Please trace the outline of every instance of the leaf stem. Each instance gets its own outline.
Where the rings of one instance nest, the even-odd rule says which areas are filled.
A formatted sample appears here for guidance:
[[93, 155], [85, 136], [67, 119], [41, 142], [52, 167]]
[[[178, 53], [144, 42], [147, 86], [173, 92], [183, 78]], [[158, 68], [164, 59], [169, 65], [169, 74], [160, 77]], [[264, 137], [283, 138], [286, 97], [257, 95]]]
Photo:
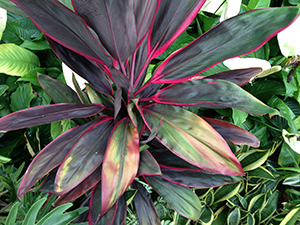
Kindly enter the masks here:
[[251, 118], [249, 118], [249, 119], [260, 123], [272, 129], [277, 131], [282, 132], [282, 130], [274, 127], [263, 122], [262, 121]]

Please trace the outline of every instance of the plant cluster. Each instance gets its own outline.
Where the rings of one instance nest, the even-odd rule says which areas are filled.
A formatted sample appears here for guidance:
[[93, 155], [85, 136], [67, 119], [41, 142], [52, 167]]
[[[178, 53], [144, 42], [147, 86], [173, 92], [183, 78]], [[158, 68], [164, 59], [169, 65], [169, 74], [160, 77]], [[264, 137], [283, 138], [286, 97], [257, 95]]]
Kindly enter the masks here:
[[[11, 181], [4, 177], [2, 181], [13, 198], [7, 199], [12, 204], [17, 198], [26, 197], [30, 189], [44, 191], [60, 197], [47, 201], [59, 206], [46, 215], [30, 214], [38, 211], [46, 199], [39, 195], [40, 200], [27, 208], [24, 221], [33, 220], [40, 224], [57, 216], [66, 217], [61, 224], [71, 221], [81, 213], [75, 222], [85, 222], [88, 218], [89, 224], [121, 224], [137, 221], [141, 224], [161, 224], [160, 219], [171, 219], [178, 224], [188, 224], [191, 220], [207, 224], [237, 223], [259, 224], [282, 221], [287, 213], [276, 213], [279, 193], [276, 189], [281, 179], [285, 185], [294, 184], [298, 170], [288, 168], [287, 161], [298, 167], [300, 158], [292, 148], [290, 139], [298, 134], [297, 113], [288, 107], [296, 106], [294, 98], [298, 92], [293, 87], [299, 88], [299, 75], [283, 86], [278, 79], [260, 78], [244, 88], [240, 88], [262, 72], [260, 68], [235, 69], [230, 70], [220, 62], [233, 57], [245, 55], [268, 60], [274, 65], [280, 64], [280, 60], [270, 49], [271, 38], [292, 23], [299, 15], [299, 7], [270, 8], [253, 10], [218, 23], [218, 17], [199, 11], [205, 2], [201, 0], [143, 1], [102, 1], [12, 0], [19, 8], [5, 1], [6, 7], [20, 14], [29, 16], [33, 23], [28, 18], [12, 14], [2, 38], [3, 53], [13, 58], [18, 56], [17, 51], [25, 58], [26, 64], [0, 66], [1, 72], [22, 77], [1, 75], [0, 95], [5, 103], [1, 109], [0, 129], [5, 150], [1, 155], [6, 163], [13, 157], [17, 147], [21, 148], [27, 147], [32, 156], [37, 154], [28, 167], [21, 181], [16, 180], [22, 171], [22, 167]], [[50, 47], [60, 60], [88, 82], [83, 91], [73, 76], [76, 92], [64, 83], [59, 62], [52, 52]], [[72, 206], [65, 203], [76, 200], [89, 207], [88, 214], [84, 208], [62, 214]], [[265, 163], [281, 145], [280, 140], [284, 140], [277, 163]], [[264, 90], [270, 81], [273, 88], [275, 83], [281, 86], [283, 92]], [[12, 206], [8, 219], [14, 222], [19, 203]], [[149, 193], [150, 187], [163, 198], [152, 199], [154, 195]], [[260, 7], [251, 0], [243, 9], [247, 12], [250, 6]], [[237, 146], [245, 145], [262, 148], [255, 150]], [[14, 133], [20, 138], [12, 142], [8, 141]], [[276, 138], [281, 129], [285, 130], [278, 142]], [[298, 214], [299, 208], [293, 207], [293, 213]], [[285, 71], [281, 69], [280, 74], [285, 77]], [[159, 207], [168, 213], [158, 212]], [[287, 173], [288, 169], [296, 173]], [[9, 187], [18, 187], [18, 191]]]

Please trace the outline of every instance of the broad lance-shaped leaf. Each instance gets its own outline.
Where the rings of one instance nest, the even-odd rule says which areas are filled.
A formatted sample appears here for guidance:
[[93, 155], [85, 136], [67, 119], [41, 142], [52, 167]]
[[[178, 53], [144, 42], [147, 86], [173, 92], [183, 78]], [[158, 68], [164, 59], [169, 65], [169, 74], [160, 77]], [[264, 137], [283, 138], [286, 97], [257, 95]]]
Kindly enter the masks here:
[[171, 182], [181, 185], [189, 187], [198, 188], [206, 188], [215, 187], [228, 184], [237, 182], [243, 179], [243, 177], [239, 176], [230, 176], [226, 175], [218, 174], [205, 170], [192, 171], [190, 170], [178, 170], [170, 169], [162, 167], [161, 169], [163, 178]]
[[169, 104], [176, 105], [182, 105], [197, 106], [209, 108], [233, 108], [238, 109], [251, 114], [260, 114], [258, 115], [268, 114], [273, 115], [278, 114], [278, 111], [266, 105], [244, 90], [237, 85], [228, 81], [222, 80], [212, 80], [206, 79], [204, 80], [196, 80], [172, 85], [160, 91], [154, 96], [151, 99], [159, 103]]
[[153, 224], [157, 225], [161, 224], [158, 214], [154, 205], [148, 192], [143, 186], [143, 185], [138, 182], [134, 181], [132, 184], [132, 188], [136, 189], [138, 190], [134, 197], [134, 204], [139, 223], [141, 225], [146, 225]]
[[137, 30], [134, 9], [135, 0], [119, 1], [95, 0], [72, 0], [76, 13], [81, 16], [90, 27], [96, 32], [100, 39], [102, 43], [111, 55], [121, 63], [127, 59], [134, 51], [137, 45]]
[[190, 24], [201, 8], [205, 2], [205, 0], [171, 0], [167, 1], [165, 0], [159, 2], [159, 6], [156, 12], [155, 18], [153, 24], [151, 28], [151, 32], [149, 36], [150, 42], [150, 49], [156, 51], [152, 57], [153, 58], [157, 57], [167, 49], [173, 42]]
[[146, 148], [145, 150], [141, 151], [140, 154], [140, 158], [138, 171], [137, 176], [146, 175], [148, 176], [153, 175], [160, 175], [161, 173], [160, 166], [151, 154]]
[[220, 133], [223, 138], [230, 141], [236, 145], [249, 145], [254, 147], [258, 147], [260, 143], [258, 139], [251, 133], [235, 125], [228, 122], [212, 118], [202, 117], [205, 120], [219, 133]]
[[200, 201], [194, 192], [190, 188], [175, 184], [166, 180], [159, 176], [155, 175], [156, 176], [144, 176], [145, 179], [149, 184], [159, 195], [163, 197], [166, 202], [176, 211], [181, 215], [190, 219], [195, 220], [199, 219], [200, 215], [201, 204]]
[[75, 52], [88, 58], [96, 61], [102, 64], [106, 64], [107, 66], [111, 66], [112, 62], [110, 58], [99, 44], [86, 25], [80, 16], [75, 13], [56, 0], [41, 1], [39, 0], [11, 0], [16, 4], [30, 17], [37, 26], [40, 29], [48, 36], [59, 43]]
[[232, 152], [224, 139], [204, 120], [200, 117], [182, 108], [173, 106], [156, 104], [151, 105], [143, 108], [143, 117], [148, 128], [149, 129], [156, 126], [161, 120], [162, 124], [157, 135], [162, 144], [179, 157], [196, 166], [205, 169], [218, 173], [230, 175], [243, 175], [243, 171], [239, 162]]
[[57, 80], [52, 78], [49, 76], [38, 73], [37, 74], [38, 80], [41, 86], [54, 103], [81, 103], [80, 99], [78, 97], [77, 93], [67, 85]]
[[113, 96], [113, 93], [112, 88], [110, 83], [104, 74], [100, 69], [98, 66], [96, 66], [93, 62], [79, 54], [78, 54], [55, 41], [48, 37], [46, 37], [47, 40], [51, 46], [56, 55], [70, 68], [79, 75], [83, 78], [87, 80], [93, 87], [94, 88], [100, 92], [108, 95]]
[[0, 131], [2, 132], [14, 130], [49, 123], [65, 120], [67, 119], [80, 118], [92, 116], [102, 111], [105, 107], [99, 104], [88, 104], [66, 103], [59, 103], [61, 104], [46, 105], [34, 107], [23, 110], [18, 111], [5, 116], [0, 119]]
[[260, 9], [244, 13], [224, 21], [201, 36], [189, 45], [174, 53], [161, 64], [157, 69], [153, 77], [153, 81], [159, 83], [170, 83], [186, 81], [192, 77], [197, 75], [213, 66], [214, 65], [228, 58], [232, 58], [236, 56], [244, 55], [256, 50], [269, 40], [272, 37], [291, 24], [291, 22], [297, 18], [299, 14], [299, 7], [283, 7], [281, 8], [274, 8]]
[[120, 196], [124, 193], [127, 188], [132, 182], [136, 176], [138, 170], [140, 149], [139, 151], [139, 136], [137, 128], [133, 124], [129, 118], [123, 118], [120, 122], [116, 124], [112, 133], [108, 141], [107, 147], [103, 162], [102, 179], [102, 204], [101, 215], [102, 215], [113, 206]]
[[55, 181], [55, 187], [54, 191], [56, 195], [62, 195], [68, 192], [85, 179], [97, 169], [102, 161], [104, 156], [108, 139], [111, 132], [113, 128], [113, 122], [112, 118], [107, 118], [102, 121], [96, 124], [91, 127], [80, 136], [77, 141], [72, 147], [63, 161], [58, 170], [57, 175]]
[[102, 120], [107, 117], [99, 117], [99, 118], [83, 125], [73, 128], [67, 131], [62, 134], [49, 144], [42, 150], [38, 154], [33, 160], [29, 166], [20, 184], [18, 191], [18, 196], [21, 197], [40, 179], [45, 176], [48, 172], [60, 164], [63, 160], [73, 145], [82, 134], [91, 126]]

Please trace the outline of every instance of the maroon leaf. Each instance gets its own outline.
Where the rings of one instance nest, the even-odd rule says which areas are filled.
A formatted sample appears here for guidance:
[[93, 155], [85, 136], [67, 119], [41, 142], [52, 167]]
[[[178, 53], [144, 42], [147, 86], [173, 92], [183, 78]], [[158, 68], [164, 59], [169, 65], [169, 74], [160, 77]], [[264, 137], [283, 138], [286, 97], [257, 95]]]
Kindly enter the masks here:
[[94, 172], [79, 184], [73, 189], [65, 194], [58, 197], [53, 204], [53, 205], [57, 206], [65, 203], [70, 202], [78, 198], [89, 191], [92, 188], [98, 184], [96, 183], [99, 183], [101, 179], [101, 174], [102, 166], [99, 166]]
[[136, 176], [138, 168], [140, 151], [139, 148], [139, 137], [137, 128], [132, 123], [129, 118], [123, 118], [120, 122], [116, 124], [112, 133], [108, 141], [107, 147], [103, 162], [102, 179], [102, 206], [101, 215], [102, 215], [109, 210], [132, 182]]
[[62, 134], [49, 144], [42, 150], [38, 154], [31, 163], [28, 168], [20, 184], [18, 191], [18, 196], [20, 197], [24, 195], [36, 182], [44, 176], [51, 170], [60, 164], [72, 146], [83, 133], [91, 126], [95, 124], [103, 119], [103, 117], [99, 117], [99, 118], [95, 120], [85, 124], [71, 129]]
[[102, 161], [104, 156], [108, 139], [113, 127], [113, 119], [106, 117], [105, 119], [98, 123], [92, 126], [86, 131], [80, 137], [70, 150], [59, 167], [55, 181], [55, 188], [54, 190], [56, 195], [62, 195], [68, 192], [85, 179], [97, 169]]
[[51, 99], [54, 103], [81, 103], [81, 102], [76, 93], [76, 92], [67, 85], [59, 81], [54, 79], [49, 76], [38, 73], [37, 76], [40, 84], [43, 89]]
[[112, 56], [117, 59], [120, 63], [124, 61], [133, 53], [136, 48], [137, 44], [137, 30], [135, 18], [134, 7], [134, 2], [136, 1], [130, 0], [125, 1], [91, 0], [72, 0], [75, 10], [96, 33], [99, 37], [102, 43]]
[[69, 67], [75, 72], [79, 75], [85, 79], [98, 91], [104, 94], [112, 96], [113, 94], [112, 88], [110, 83], [104, 74], [100, 69], [100, 68], [93, 63], [93, 62], [82, 56], [67, 48], [55, 41], [48, 37], [47, 38], [47, 39], [53, 50], [60, 59]]
[[246, 68], [248, 69], [243, 69], [231, 70], [222, 72], [205, 77], [203, 79], [225, 80], [229, 81], [236, 84], [240, 86], [242, 86], [246, 84], [258, 74], [263, 70], [260, 68]]
[[89, 205], [89, 225], [93, 225], [100, 217], [102, 196], [101, 191], [101, 181], [93, 188], [92, 192]]
[[104, 106], [97, 104], [88, 104], [66, 103], [59, 103], [61, 104], [46, 105], [34, 107], [23, 110], [18, 111], [5, 116], [0, 119], [0, 128], [2, 132], [24, 128], [63, 120], [77, 118], [88, 117], [96, 114], [100, 112], [104, 109]]
[[134, 197], [134, 204], [139, 223], [141, 225], [146, 225], [153, 224], [157, 225], [161, 224], [160, 219], [157, 212], [155, 207], [148, 192], [143, 186], [143, 185], [138, 182], [134, 181], [132, 184], [132, 188], [136, 189], [138, 190]]
[[159, 6], [156, 13], [155, 18], [153, 25], [151, 29], [150, 42], [150, 48], [151, 50], [155, 49], [155, 54], [151, 57], [154, 58], [158, 56], [166, 50], [170, 45], [190, 24], [201, 8], [205, 2], [205, 0], [165, 0], [159, 2]]
[[175, 170], [162, 167], [161, 170], [162, 170], [162, 174], [161, 176], [165, 179], [177, 184], [189, 187], [198, 188], [206, 188], [215, 187], [228, 184], [237, 182], [243, 179], [243, 177], [239, 176], [231, 176], [214, 173], [206, 170], [190, 171], [192, 170]]
[[153, 76], [153, 82], [160, 83], [170, 83], [187, 81], [189, 79], [208, 69], [214, 65], [226, 59], [246, 54], [256, 50], [269, 40], [269, 39], [288, 26], [298, 15], [299, 11], [299, 7], [282, 7], [280, 8], [276, 8], [260, 9], [241, 14], [237, 16], [224, 21], [207, 32], [187, 46], [175, 52], [160, 65]]
[[204, 117], [201, 117], [204, 119], [219, 133], [221, 134], [223, 138], [230, 141], [236, 145], [249, 145], [254, 147], [258, 147], [260, 143], [259, 142], [259, 141], [254, 135], [247, 131], [235, 125], [228, 122], [216, 119]]
[[151, 175], [160, 175], [161, 173], [160, 168], [157, 162], [153, 157], [150, 152], [146, 149], [140, 152], [140, 158], [138, 171], [137, 176], [146, 175], [150, 176]]
[[40, 29], [48, 36], [52, 39], [75, 52], [88, 58], [96, 61], [102, 64], [106, 64], [108, 66], [112, 65], [112, 61], [99, 44], [86, 25], [80, 16], [75, 13], [56, 0], [49, 0], [45, 1], [35, 0], [11, 0], [16, 4], [30, 17], [37, 26]]

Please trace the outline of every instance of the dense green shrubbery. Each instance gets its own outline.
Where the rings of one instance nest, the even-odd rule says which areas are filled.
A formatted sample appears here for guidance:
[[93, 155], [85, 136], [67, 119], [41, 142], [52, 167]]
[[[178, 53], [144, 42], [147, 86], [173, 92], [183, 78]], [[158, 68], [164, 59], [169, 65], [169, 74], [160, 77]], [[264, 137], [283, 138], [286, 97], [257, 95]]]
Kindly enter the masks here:
[[[201, 210], [198, 223], [192, 222], [176, 213], [165, 200], [157, 195], [149, 185], [144, 182], [143, 178], [138, 178], [125, 193], [124, 200], [128, 204], [126, 224], [139, 224], [135, 208], [138, 201], [134, 200], [135, 196], [139, 197], [152, 198], [159, 217], [163, 224], [267, 224], [296, 224], [297, 219], [300, 215], [299, 165], [300, 161], [299, 137], [300, 121], [300, 69], [296, 69], [293, 77], [289, 83], [288, 78], [292, 65], [273, 73], [270, 69], [266, 71], [267, 76], [259, 76], [243, 87], [247, 91], [268, 105], [279, 110], [281, 116], [276, 115], [272, 117], [249, 114], [237, 109], [208, 109], [204, 107], [183, 106], [200, 116], [220, 119], [234, 124], [254, 134], [260, 142], [260, 146], [256, 148], [243, 145], [235, 146], [228, 142], [231, 149], [237, 156], [245, 173], [244, 180], [231, 178], [227, 183], [235, 183], [214, 188], [195, 189], [195, 194], [199, 197]], [[24, 165], [28, 166], [33, 157], [51, 141], [67, 130], [76, 125], [72, 120], [68, 119], [61, 122], [56, 122], [1, 134], [0, 145], [0, 196], [1, 214], [0, 223], [12, 224], [17, 217], [17, 224], [33, 224], [28, 221], [59, 218], [65, 224], [78, 216], [77, 223], [87, 221], [86, 208], [90, 195], [89, 191], [71, 204], [64, 204], [49, 212], [51, 205], [55, 200], [55, 196], [49, 196], [47, 204], [43, 211], [39, 211], [47, 196], [38, 192], [53, 190], [53, 181], [51, 184], [51, 173], [45, 182], [39, 181], [32, 192], [26, 193], [18, 203], [17, 192], [24, 170]], [[44, 36], [27, 17], [8, 12], [6, 27], [1, 40], [0, 49], [0, 59], [12, 62], [11, 66], [2, 65], [0, 77], [0, 117], [30, 107], [51, 104], [51, 99], [42, 88], [35, 73], [45, 74], [57, 80], [65, 82], [61, 68], [61, 63], [52, 51]], [[151, 61], [148, 71], [146, 81], [150, 78], [154, 70], [174, 51], [183, 47], [219, 23], [219, 12], [214, 14], [200, 11], [191, 24], [164, 53]], [[276, 36], [262, 47], [242, 58], [256, 58], [269, 61], [272, 66], [285, 66], [288, 60], [280, 51]], [[240, 13], [255, 8], [272, 6], [295, 5], [300, 2], [289, 0], [282, 4], [277, 1], [260, 1], [243, 1]], [[227, 70], [226, 63], [220, 63], [200, 75], [207, 76]], [[15, 12], [16, 8], [2, 0], [0, 4]], [[149, 142], [147, 148], [154, 148], [157, 143]], [[85, 93], [81, 92], [80, 99], [86, 98]], [[168, 173], [168, 169], [161, 167], [162, 171]], [[88, 92], [89, 98], [95, 93]], [[151, 183], [154, 188], [156, 180]], [[225, 178], [217, 178], [225, 182]], [[161, 164], [158, 157], [154, 158]], [[62, 1], [67, 5], [69, 1]], [[3, 73], [14, 75], [19, 76], [10, 76]], [[55, 81], [47, 80], [46, 83]], [[100, 190], [94, 189], [94, 193]], [[153, 131], [154, 136], [158, 133]]]

